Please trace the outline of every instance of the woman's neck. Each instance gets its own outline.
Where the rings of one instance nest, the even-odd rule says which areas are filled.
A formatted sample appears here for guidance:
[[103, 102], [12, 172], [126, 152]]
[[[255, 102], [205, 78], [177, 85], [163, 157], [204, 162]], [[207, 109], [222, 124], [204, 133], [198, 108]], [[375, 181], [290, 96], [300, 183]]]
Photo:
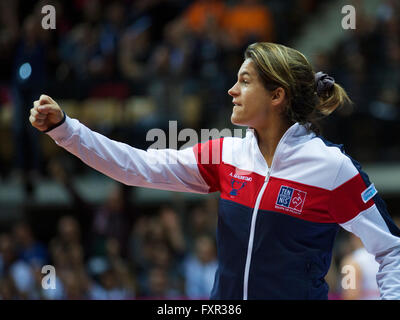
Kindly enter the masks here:
[[291, 125], [285, 122], [281, 121], [271, 123], [268, 127], [259, 128], [259, 129], [255, 128], [257, 133], [258, 141], [258, 145], [262, 154], [270, 168], [272, 164], [272, 160], [276, 150], [278, 144], [280, 140], [284, 134]]

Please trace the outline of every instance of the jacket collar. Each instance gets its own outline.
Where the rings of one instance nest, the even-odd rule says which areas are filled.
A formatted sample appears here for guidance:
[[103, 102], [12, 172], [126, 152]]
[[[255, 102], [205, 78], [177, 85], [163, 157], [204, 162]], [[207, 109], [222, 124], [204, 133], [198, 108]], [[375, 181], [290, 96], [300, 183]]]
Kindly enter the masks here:
[[255, 129], [250, 127], [246, 129], [246, 138], [250, 140], [251, 144], [252, 152], [254, 156], [255, 166], [255, 170], [265, 175], [274, 169], [274, 163], [282, 161], [282, 154], [284, 154], [284, 150], [289, 147], [293, 147], [299, 144], [306, 142], [315, 137], [315, 133], [309, 130], [310, 124], [303, 125], [298, 123], [294, 123], [291, 127], [290, 126], [281, 138], [277, 146], [273, 159], [272, 164], [269, 169], [267, 163], [260, 150], [258, 144], [258, 140], [257, 133]]
[[[284, 134], [281, 139], [285, 137], [289, 137], [290, 136], [299, 138], [304, 137], [310, 135], [315, 136], [315, 133], [314, 133], [308, 129], [312, 125], [309, 123], [303, 125], [297, 122], [290, 126]], [[246, 130], [246, 136], [249, 131], [256, 139], [258, 139], [256, 130], [252, 127], [248, 127]]]

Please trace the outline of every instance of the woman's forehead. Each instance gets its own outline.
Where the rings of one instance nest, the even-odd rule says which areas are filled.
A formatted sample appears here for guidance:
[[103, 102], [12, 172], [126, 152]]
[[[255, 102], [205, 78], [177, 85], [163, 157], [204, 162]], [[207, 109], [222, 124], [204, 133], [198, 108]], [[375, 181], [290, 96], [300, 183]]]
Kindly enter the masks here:
[[241, 76], [246, 74], [250, 76], [256, 76], [256, 71], [254, 66], [254, 62], [249, 58], [247, 58], [242, 64], [238, 72], [238, 76]]

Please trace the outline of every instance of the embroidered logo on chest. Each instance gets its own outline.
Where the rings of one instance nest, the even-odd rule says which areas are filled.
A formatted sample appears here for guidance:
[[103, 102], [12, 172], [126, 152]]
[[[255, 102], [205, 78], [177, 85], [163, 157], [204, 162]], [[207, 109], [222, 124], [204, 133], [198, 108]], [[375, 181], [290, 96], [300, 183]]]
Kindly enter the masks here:
[[298, 214], [302, 212], [303, 207], [306, 197], [307, 193], [303, 191], [286, 186], [281, 185], [279, 193], [275, 204], [277, 209], [278, 208]]
[[238, 191], [245, 187], [247, 183], [252, 181], [252, 177], [251, 177], [244, 175], [230, 173], [229, 176], [231, 176], [231, 190], [229, 193], [229, 195], [233, 196], [237, 196], [238, 195]]

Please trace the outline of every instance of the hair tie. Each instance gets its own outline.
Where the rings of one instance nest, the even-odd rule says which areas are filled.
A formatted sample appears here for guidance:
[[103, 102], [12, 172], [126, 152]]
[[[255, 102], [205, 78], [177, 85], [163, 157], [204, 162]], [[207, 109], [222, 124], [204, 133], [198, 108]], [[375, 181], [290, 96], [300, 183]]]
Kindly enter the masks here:
[[326, 92], [332, 88], [335, 82], [334, 78], [325, 73], [321, 72], [316, 73], [315, 76], [316, 90], [318, 95], [320, 95], [325, 92]]

